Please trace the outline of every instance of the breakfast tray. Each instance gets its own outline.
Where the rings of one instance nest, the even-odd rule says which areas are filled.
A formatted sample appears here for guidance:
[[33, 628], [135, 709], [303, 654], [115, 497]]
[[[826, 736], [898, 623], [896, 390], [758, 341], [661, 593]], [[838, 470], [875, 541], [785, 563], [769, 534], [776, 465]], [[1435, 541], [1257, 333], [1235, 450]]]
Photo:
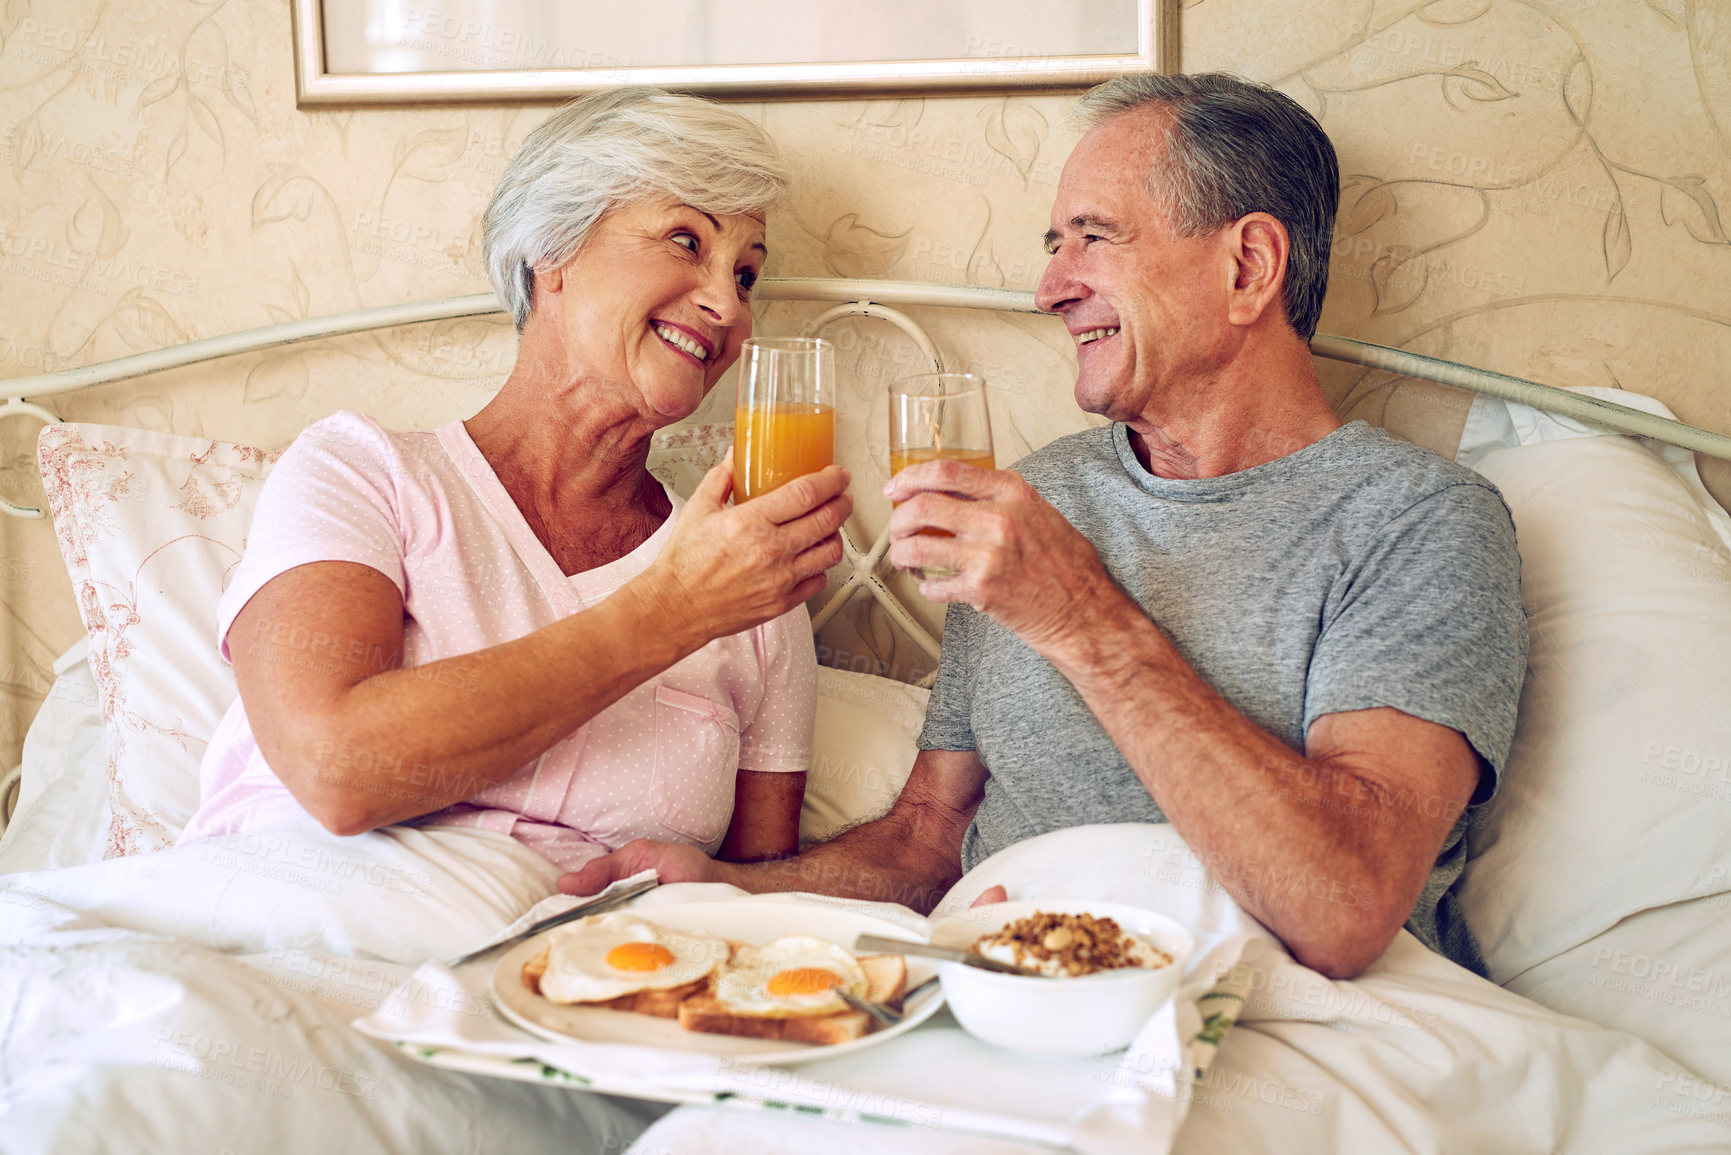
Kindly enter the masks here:
[[[771, 1112], [872, 1126], [928, 1128], [1103, 1155], [1165, 1151], [1188, 1110], [1191, 1088], [1207, 1071], [1249, 994], [1250, 968], [1241, 964], [1258, 947], [1251, 934], [1202, 945], [1176, 995], [1144, 1028], [1127, 1051], [1088, 1059], [1064, 1060], [1019, 1055], [974, 1040], [944, 1010], [898, 1039], [840, 1058], [819, 1058], [796, 1067], [762, 1066], [751, 1060], [612, 1042], [548, 1041], [516, 1027], [496, 1014], [490, 990], [493, 956], [454, 969], [429, 962], [354, 1026], [426, 1064], [466, 1073], [669, 1103], [754, 1112]], [[810, 894], [741, 896], [730, 888], [685, 884], [659, 888], [642, 907], [724, 897], [741, 902], [792, 902], [833, 909], [839, 900]], [[860, 902], [856, 907], [922, 932], [925, 922], [901, 907]], [[560, 896], [537, 906], [517, 924], [523, 926], [573, 901]]]

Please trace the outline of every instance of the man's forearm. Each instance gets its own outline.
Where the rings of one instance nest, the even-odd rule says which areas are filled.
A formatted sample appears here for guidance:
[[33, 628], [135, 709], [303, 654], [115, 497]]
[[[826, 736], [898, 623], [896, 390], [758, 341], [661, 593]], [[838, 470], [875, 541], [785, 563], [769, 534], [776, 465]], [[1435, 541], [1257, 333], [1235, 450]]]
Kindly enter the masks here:
[[1352, 778], [1350, 771], [1318, 766], [1240, 713], [1192, 669], [1158, 627], [1115, 587], [1106, 598], [1094, 598], [1075, 630], [1038, 648], [1076, 689], [1160, 807], [1216, 879], [1244, 908], [1277, 933], [1303, 960], [1323, 970], [1350, 969], [1321, 963], [1339, 949], [1351, 957], [1398, 928], [1428, 873], [1428, 863], [1397, 870], [1385, 842], [1396, 832], [1381, 811], [1384, 800], [1375, 782], [1354, 781], [1356, 806], [1344, 809], [1335, 799], [1337, 779]]
[[897, 903], [927, 914], [961, 875], [959, 863], [931, 851], [919, 842], [912, 822], [893, 810], [890, 815], [864, 824], [796, 856], [768, 862], [727, 864], [723, 880], [751, 892], [808, 891], [868, 901]]

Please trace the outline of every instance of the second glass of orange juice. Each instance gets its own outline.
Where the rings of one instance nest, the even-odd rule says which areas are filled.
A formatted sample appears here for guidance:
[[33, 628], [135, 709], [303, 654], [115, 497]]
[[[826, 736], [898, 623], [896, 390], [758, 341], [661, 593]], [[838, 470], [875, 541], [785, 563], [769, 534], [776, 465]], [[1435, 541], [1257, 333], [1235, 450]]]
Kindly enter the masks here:
[[[912, 465], [945, 458], [988, 470], [996, 467], [983, 377], [966, 373], [933, 373], [917, 375], [892, 384], [889, 393], [890, 415], [889, 439], [891, 476]], [[942, 567], [926, 567], [919, 577], [953, 576], [955, 571]], [[942, 530], [927, 529], [923, 535], [952, 536]]]
[[820, 470], [834, 462], [835, 425], [834, 396], [834, 348], [830, 342], [817, 338], [749, 338], [742, 344], [736, 398], [734, 456], [734, 501], [743, 502], [774, 489], [795, 477]]

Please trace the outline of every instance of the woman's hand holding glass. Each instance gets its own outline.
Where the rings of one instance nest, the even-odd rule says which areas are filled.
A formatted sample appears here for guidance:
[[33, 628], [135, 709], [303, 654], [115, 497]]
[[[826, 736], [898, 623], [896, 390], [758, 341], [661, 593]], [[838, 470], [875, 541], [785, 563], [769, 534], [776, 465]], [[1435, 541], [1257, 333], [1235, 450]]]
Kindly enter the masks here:
[[741, 351], [736, 400], [735, 445], [722, 463], [708, 473], [681, 514], [668, 545], [647, 576], [669, 583], [668, 605], [705, 634], [717, 637], [750, 628], [801, 604], [823, 588], [825, 571], [842, 559], [839, 529], [853, 509], [845, 471], [834, 465], [834, 347], [819, 338], [747, 338]]
[[681, 511], [665, 548], [643, 576], [658, 586], [669, 613], [688, 623], [701, 642], [749, 629], [804, 603], [824, 587], [826, 571], [842, 559], [839, 530], [852, 511], [848, 473], [834, 464], [796, 478], [745, 504], [726, 505], [734, 481], [732, 452], [707, 473]]

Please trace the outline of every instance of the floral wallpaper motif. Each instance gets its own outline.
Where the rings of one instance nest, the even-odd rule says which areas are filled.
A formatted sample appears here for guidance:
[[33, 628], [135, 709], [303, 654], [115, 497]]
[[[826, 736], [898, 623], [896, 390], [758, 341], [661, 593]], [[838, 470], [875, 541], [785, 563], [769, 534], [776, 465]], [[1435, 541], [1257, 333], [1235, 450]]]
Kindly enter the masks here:
[[[1731, 433], [1731, 219], [1731, 15], [1699, 0], [1192, 0], [1179, 19], [1186, 69], [1232, 69], [1279, 86], [1317, 114], [1341, 154], [1344, 190], [1324, 330], [1442, 355], [1558, 384], [1614, 385], [1659, 396], [1688, 421]], [[0, 14], [0, 377], [30, 374], [265, 324], [389, 302], [484, 291], [476, 226], [492, 182], [545, 106], [299, 111], [294, 107], [288, 6], [281, 0], [10, 0]], [[879, 277], [1031, 288], [1045, 265], [1039, 239], [1073, 133], [1065, 124], [1069, 95], [744, 104], [785, 145], [799, 180], [792, 205], [770, 224], [771, 275]], [[515, 340], [503, 320], [471, 319], [294, 346], [51, 400], [61, 415], [281, 448], [301, 426], [340, 407], [360, 407], [399, 427], [437, 423], [479, 409], [511, 366]], [[1003, 461], [1087, 424], [1068, 396], [1074, 358], [1061, 327], [1043, 318], [927, 310], [918, 316], [953, 364], [985, 373], [993, 387]], [[9, 765], [48, 683], [49, 661], [80, 633], [78, 609], [48, 524], [0, 519], [0, 760]], [[858, 535], [873, 537], [888, 512], [875, 493], [886, 469], [878, 390], [919, 364], [913, 344], [881, 321], [834, 324], [846, 406], [839, 451], [858, 477]], [[1450, 449], [1468, 402], [1453, 391], [1319, 362], [1324, 384], [1343, 415], [1370, 418], [1424, 444]], [[829, 663], [913, 678], [927, 663], [862, 601], [828, 630], [820, 652]], [[0, 495], [39, 503], [31, 420], [0, 422]], [[792, 332], [816, 307], [763, 304], [760, 327]], [[730, 402], [725, 381], [692, 424], [726, 421]], [[1731, 499], [1731, 464], [1702, 461], [1710, 488]], [[222, 493], [183, 495], [221, 509]]]

